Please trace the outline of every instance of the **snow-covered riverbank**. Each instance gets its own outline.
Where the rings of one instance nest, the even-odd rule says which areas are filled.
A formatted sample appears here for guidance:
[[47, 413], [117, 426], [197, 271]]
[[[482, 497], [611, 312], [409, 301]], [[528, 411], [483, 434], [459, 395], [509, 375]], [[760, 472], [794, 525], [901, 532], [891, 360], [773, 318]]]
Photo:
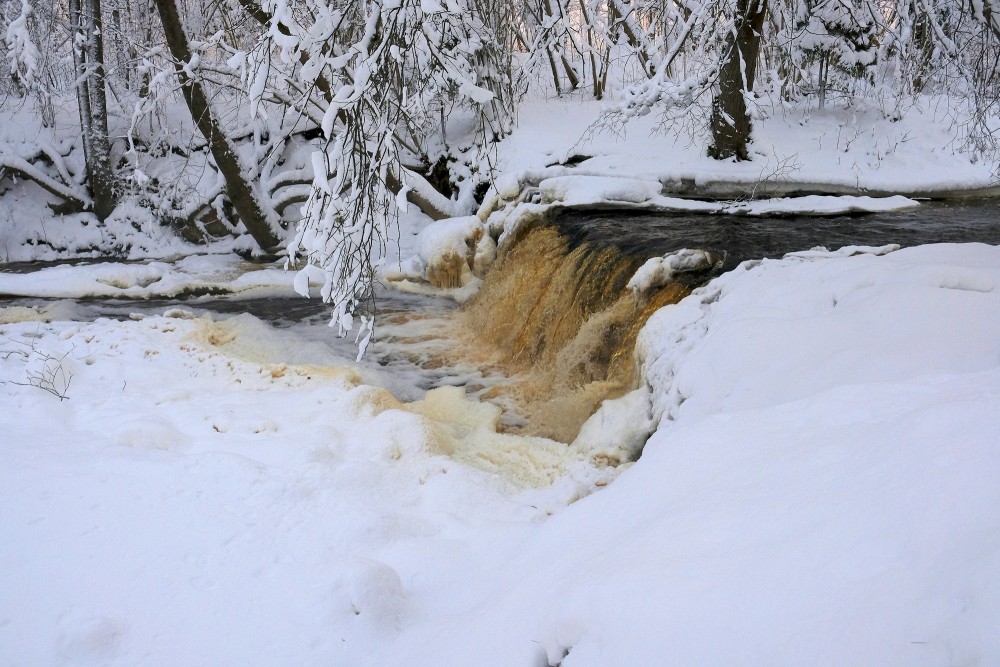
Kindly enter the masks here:
[[[129, 322], [13, 322], [0, 326], [3, 453], [0, 472], [0, 658], [10, 664], [557, 664], [927, 664], [997, 661], [1000, 588], [996, 475], [1000, 468], [1000, 336], [1000, 252], [996, 247], [966, 244], [918, 247], [879, 255], [813, 252], [739, 268], [654, 318], [641, 338], [652, 413], [662, 419], [642, 458], [617, 478], [576, 458], [499, 456], [476, 466], [462, 443], [489, 437], [475, 405], [444, 393], [434, 405], [404, 406], [331, 358], [323, 366], [287, 364], [297, 341], [246, 316], [225, 325], [184, 318], [181, 312]], [[32, 385], [39, 376], [58, 384], [72, 372], [65, 402]], [[517, 466], [555, 472], [556, 484], [536, 486], [546, 475], [507, 474]]]
[[997, 163], [969, 152], [955, 139], [955, 128], [932, 100], [926, 100], [901, 119], [888, 117], [875, 108], [865, 108], [864, 102], [852, 108], [807, 109], [761, 108], [768, 115], [755, 121], [750, 162], [716, 161], [705, 154], [703, 142], [682, 129], [666, 124], [655, 114], [633, 120], [625, 127], [600, 130], [595, 124], [604, 105], [595, 101], [546, 99], [527, 103], [520, 113], [518, 130], [499, 147], [498, 163], [508, 179], [516, 177], [529, 182], [566, 175], [631, 177], [659, 183], [665, 195], [727, 199], [795, 194], [867, 195], [904, 195], [913, 197], [988, 196], [997, 194]]

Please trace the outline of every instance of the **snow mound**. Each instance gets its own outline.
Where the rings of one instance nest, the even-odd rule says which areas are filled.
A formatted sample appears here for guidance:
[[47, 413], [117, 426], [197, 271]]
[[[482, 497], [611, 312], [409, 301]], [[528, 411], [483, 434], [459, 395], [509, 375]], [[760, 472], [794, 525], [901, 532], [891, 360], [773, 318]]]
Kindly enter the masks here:
[[648, 387], [642, 387], [617, 399], [604, 401], [599, 408], [583, 425], [572, 446], [585, 457], [597, 464], [617, 466], [637, 459], [646, 441], [655, 429], [655, 424], [651, 417], [651, 396]]
[[653, 386], [657, 418], [678, 419], [687, 415], [705, 415], [778, 404], [844, 385], [902, 381], [929, 373], [964, 372], [991, 367], [1000, 362], [1000, 290], [1000, 249], [980, 244], [944, 245], [900, 249], [896, 246], [873, 248], [848, 247], [832, 252], [817, 250], [789, 254], [785, 259], [747, 262], [700, 289], [676, 306], [655, 313], [640, 336], [637, 347], [647, 381]]
[[564, 205], [580, 205], [612, 202], [635, 204], [646, 202], [660, 194], [662, 187], [659, 181], [639, 178], [572, 175], [548, 178], [538, 183], [543, 202], [548, 203], [558, 202]]
[[425, 282], [440, 290], [460, 290], [469, 286], [482, 276], [495, 257], [496, 245], [479, 218], [474, 215], [437, 221], [427, 225], [418, 234], [415, 255], [400, 262], [398, 270], [385, 272], [385, 278], [405, 290], [411, 282]]
[[650, 258], [639, 268], [627, 284], [627, 288], [631, 290], [637, 295], [646, 294], [673, 281], [676, 275], [682, 273], [699, 271], [720, 267], [723, 259], [714, 253], [704, 250], [681, 249], [675, 252], [659, 257]]

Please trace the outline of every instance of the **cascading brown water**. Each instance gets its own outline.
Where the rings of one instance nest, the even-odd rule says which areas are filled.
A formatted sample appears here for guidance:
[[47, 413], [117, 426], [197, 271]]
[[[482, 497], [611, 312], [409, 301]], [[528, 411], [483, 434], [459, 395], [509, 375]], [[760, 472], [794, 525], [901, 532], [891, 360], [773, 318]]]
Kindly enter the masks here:
[[[506, 421], [506, 429], [571, 442], [602, 400], [627, 392], [635, 382], [632, 354], [638, 331], [656, 308], [678, 301], [688, 290], [675, 282], [638, 301], [625, 286], [646, 257], [670, 255], [684, 248], [709, 248], [727, 263], [714, 265], [713, 270], [735, 267], [742, 260], [777, 256], [818, 246], [872, 245], [978, 241], [996, 244], [1000, 239], [995, 200], [949, 203], [869, 216], [755, 218], [611, 211], [565, 211], [525, 226], [517, 239], [489, 271], [477, 297], [458, 317], [478, 354], [489, 347], [492, 357], [476, 359], [481, 364], [494, 364], [513, 380], [481, 394], [524, 418], [521, 422]], [[697, 285], [709, 271], [681, 278], [686, 285]]]
[[509, 385], [495, 387], [484, 396], [505, 403], [525, 420], [507, 429], [571, 443], [582, 425], [603, 400], [622, 395], [634, 386], [636, 379], [632, 354], [638, 332], [651, 314], [661, 306], [679, 301], [688, 289], [673, 283], [640, 302], [626, 286], [643, 259], [625, 255], [615, 247], [584, 242], [574, 247], [553, 225], [531, 227], [492, 267], [475, 299], [459, 314], [460, 325], [473, 336], [476, 348], [485, 344], [493, 358], [484, 361], [498, 365], [513, 380]]

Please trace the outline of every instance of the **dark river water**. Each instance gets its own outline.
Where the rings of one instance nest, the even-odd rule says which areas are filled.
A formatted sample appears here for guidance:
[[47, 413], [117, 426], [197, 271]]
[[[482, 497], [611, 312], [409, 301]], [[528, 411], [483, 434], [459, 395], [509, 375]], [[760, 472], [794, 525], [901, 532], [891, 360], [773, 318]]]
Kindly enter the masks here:
[[724, 253], [725, 263], [722, 270], [729, 270], [744, 260], [781, 256], [786, 253], [822, 246], [831, 250], [850, 245], [880, 246], [894, 243], [904, 247], [934, 243], [980, 242], [995, 245], [1000, 244], [1000, 200], [973, 200], [957, 202], [928, 202], [914, 208], [896, 212], [818, 217], [814, 216], [752, 217], [727, 214], [705, 215], [566, 210], [558, 214], [553, 221], [574, 244], [586, 241], [615, 245], [628, 254], [648, 258], [684, 248], [704, 249]]

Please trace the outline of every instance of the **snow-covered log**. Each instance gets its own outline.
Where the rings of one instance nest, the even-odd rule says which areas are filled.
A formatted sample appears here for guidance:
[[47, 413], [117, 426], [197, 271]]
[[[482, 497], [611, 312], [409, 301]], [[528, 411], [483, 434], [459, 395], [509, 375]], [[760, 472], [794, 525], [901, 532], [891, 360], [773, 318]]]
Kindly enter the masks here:
[[59, 207], [61, 212], [81, 211], [89, 209], [93, 206], [93, 201], [85, 192], [57, 180], [47, 175], [41, 170], [31, 163], [19, 156], [0, 151], [0, 179], [5, 171], [7, 171], [34, 182], [48, 192], [63, 200], [64, 206]]

